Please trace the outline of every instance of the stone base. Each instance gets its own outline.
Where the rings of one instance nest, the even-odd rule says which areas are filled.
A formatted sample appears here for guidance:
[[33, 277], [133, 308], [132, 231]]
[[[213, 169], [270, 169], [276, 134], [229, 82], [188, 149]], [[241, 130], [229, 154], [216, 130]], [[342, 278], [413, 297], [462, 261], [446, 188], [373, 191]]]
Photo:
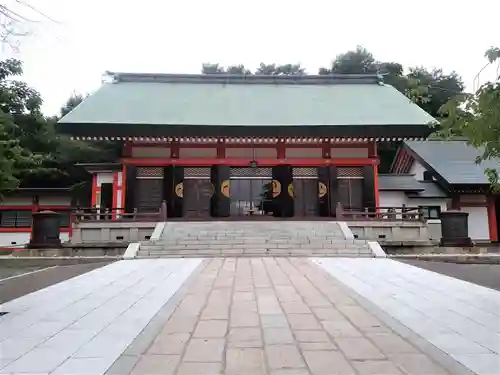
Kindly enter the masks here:
[[59, 238], [58, 240], [54, 240], [49, 242], [41, 243], [35, 243], [31, 242], [26, 245], [27, 250], [28, 249], [48, 249], [61, 248], [63, 247], [61, 242]]
[[455, 246], [460, 247], [472, 247], [473, 245], [472, 241], [470, 237], [456, 237], [454, 238], [441, 238], [440, 242], [440, 246], [455, 247]]

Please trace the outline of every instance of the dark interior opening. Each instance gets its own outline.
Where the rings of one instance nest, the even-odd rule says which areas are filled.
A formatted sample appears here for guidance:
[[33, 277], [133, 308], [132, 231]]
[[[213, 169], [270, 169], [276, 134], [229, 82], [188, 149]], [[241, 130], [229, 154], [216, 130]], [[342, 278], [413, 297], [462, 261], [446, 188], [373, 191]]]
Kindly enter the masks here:
[[111, 183], [102, 183], [101, 188], [101, 200], [100, 204], [102, 209], [108, 208], [112, 208], [113, 202], [113, 184]]

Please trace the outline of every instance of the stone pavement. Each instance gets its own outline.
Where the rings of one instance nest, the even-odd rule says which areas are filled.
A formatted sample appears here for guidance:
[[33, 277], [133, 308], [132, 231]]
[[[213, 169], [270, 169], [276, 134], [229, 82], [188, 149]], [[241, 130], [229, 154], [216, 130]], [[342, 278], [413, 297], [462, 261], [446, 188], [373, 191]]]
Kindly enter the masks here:
[[410, 335], [400, 335], [389, 317], [381, 311], [377, 314], [359, 301], [360, 297], [305, 258], [227, 258], [206, 260], [207, 265], [199, 275], [192, 280], [182, 301], [164, 324], [158, 327], [159, 332], [148, 332], [138, 337], [106, 374], [111, 375], [169, 375], [213, 375], [217, 374], [236, 375], [333, 375], [376, 375], [433, 375], [470, 373], [454, 361], [433, 356], [428, 344], [419, 342]]
[[79, 374], [101, 375], [108, 369], [180, 287], [201, 261], [196, 259], [190, 260], [177, 259], [175, 260], [152, 260], [120, 261], [0, 305], [0, 311], [8, 313], [0, 317], [0, 374], [43, 374], [65, 375]]
[[482, 375], [500, 375], [500, 292], [426, 270], [388, 259], [357, 259], [353, 261], [346, 259], [339, 259], [334, 262], [324, 258], [315, 261], [333, 276], [385, 311], [414, 332], [477, 374]]

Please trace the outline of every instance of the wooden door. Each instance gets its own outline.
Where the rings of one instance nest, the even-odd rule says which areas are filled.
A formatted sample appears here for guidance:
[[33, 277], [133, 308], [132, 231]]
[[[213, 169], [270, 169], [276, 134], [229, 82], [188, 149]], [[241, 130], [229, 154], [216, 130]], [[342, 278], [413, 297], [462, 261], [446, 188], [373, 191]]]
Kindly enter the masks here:
[[214, 191], [213, 186], [210, 180], [202, 179], [184, 179], [184, 202], [185, 218], [206, 218], [210, 217], [210, 201]]
[[294, 206], [295, 216], [313, 217], [318, 215], [318, 183], [317, 179], [295, 179], [293, 183], [294, 192]]

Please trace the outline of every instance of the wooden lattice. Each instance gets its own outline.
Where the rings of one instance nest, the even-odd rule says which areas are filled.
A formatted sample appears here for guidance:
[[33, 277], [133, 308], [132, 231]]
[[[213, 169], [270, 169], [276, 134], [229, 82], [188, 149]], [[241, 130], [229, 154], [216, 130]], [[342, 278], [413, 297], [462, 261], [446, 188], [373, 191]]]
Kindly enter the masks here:
[[163, 168], [161, 167], [138, 167], [137, 170], [137, 178], [159, 178], [159, 179], [163, 178]]
[[188, 167], [184, 169], [184, 178], [192, 178], [190, 179], [197, 178], [210, 178], [210, 168], [206, 167]]
[[262, 177], [267, 178], [267, 177], [271, 178], [272, 176], [272, 168], [256, 168], [246, 167], [242, 167], [240, 168], [231, 168], [231, 177]]
[[363, 168], [361, 167], [339, 167], [337, 170], [339, 180], [340, 179], [362, 179], [364, 174], [363, 172]]
[[318, 168], [312, 167], [294, 167], [293, 170], [293, 177], [308, 177], [315, 178], [318, 176], [317, 169]]

